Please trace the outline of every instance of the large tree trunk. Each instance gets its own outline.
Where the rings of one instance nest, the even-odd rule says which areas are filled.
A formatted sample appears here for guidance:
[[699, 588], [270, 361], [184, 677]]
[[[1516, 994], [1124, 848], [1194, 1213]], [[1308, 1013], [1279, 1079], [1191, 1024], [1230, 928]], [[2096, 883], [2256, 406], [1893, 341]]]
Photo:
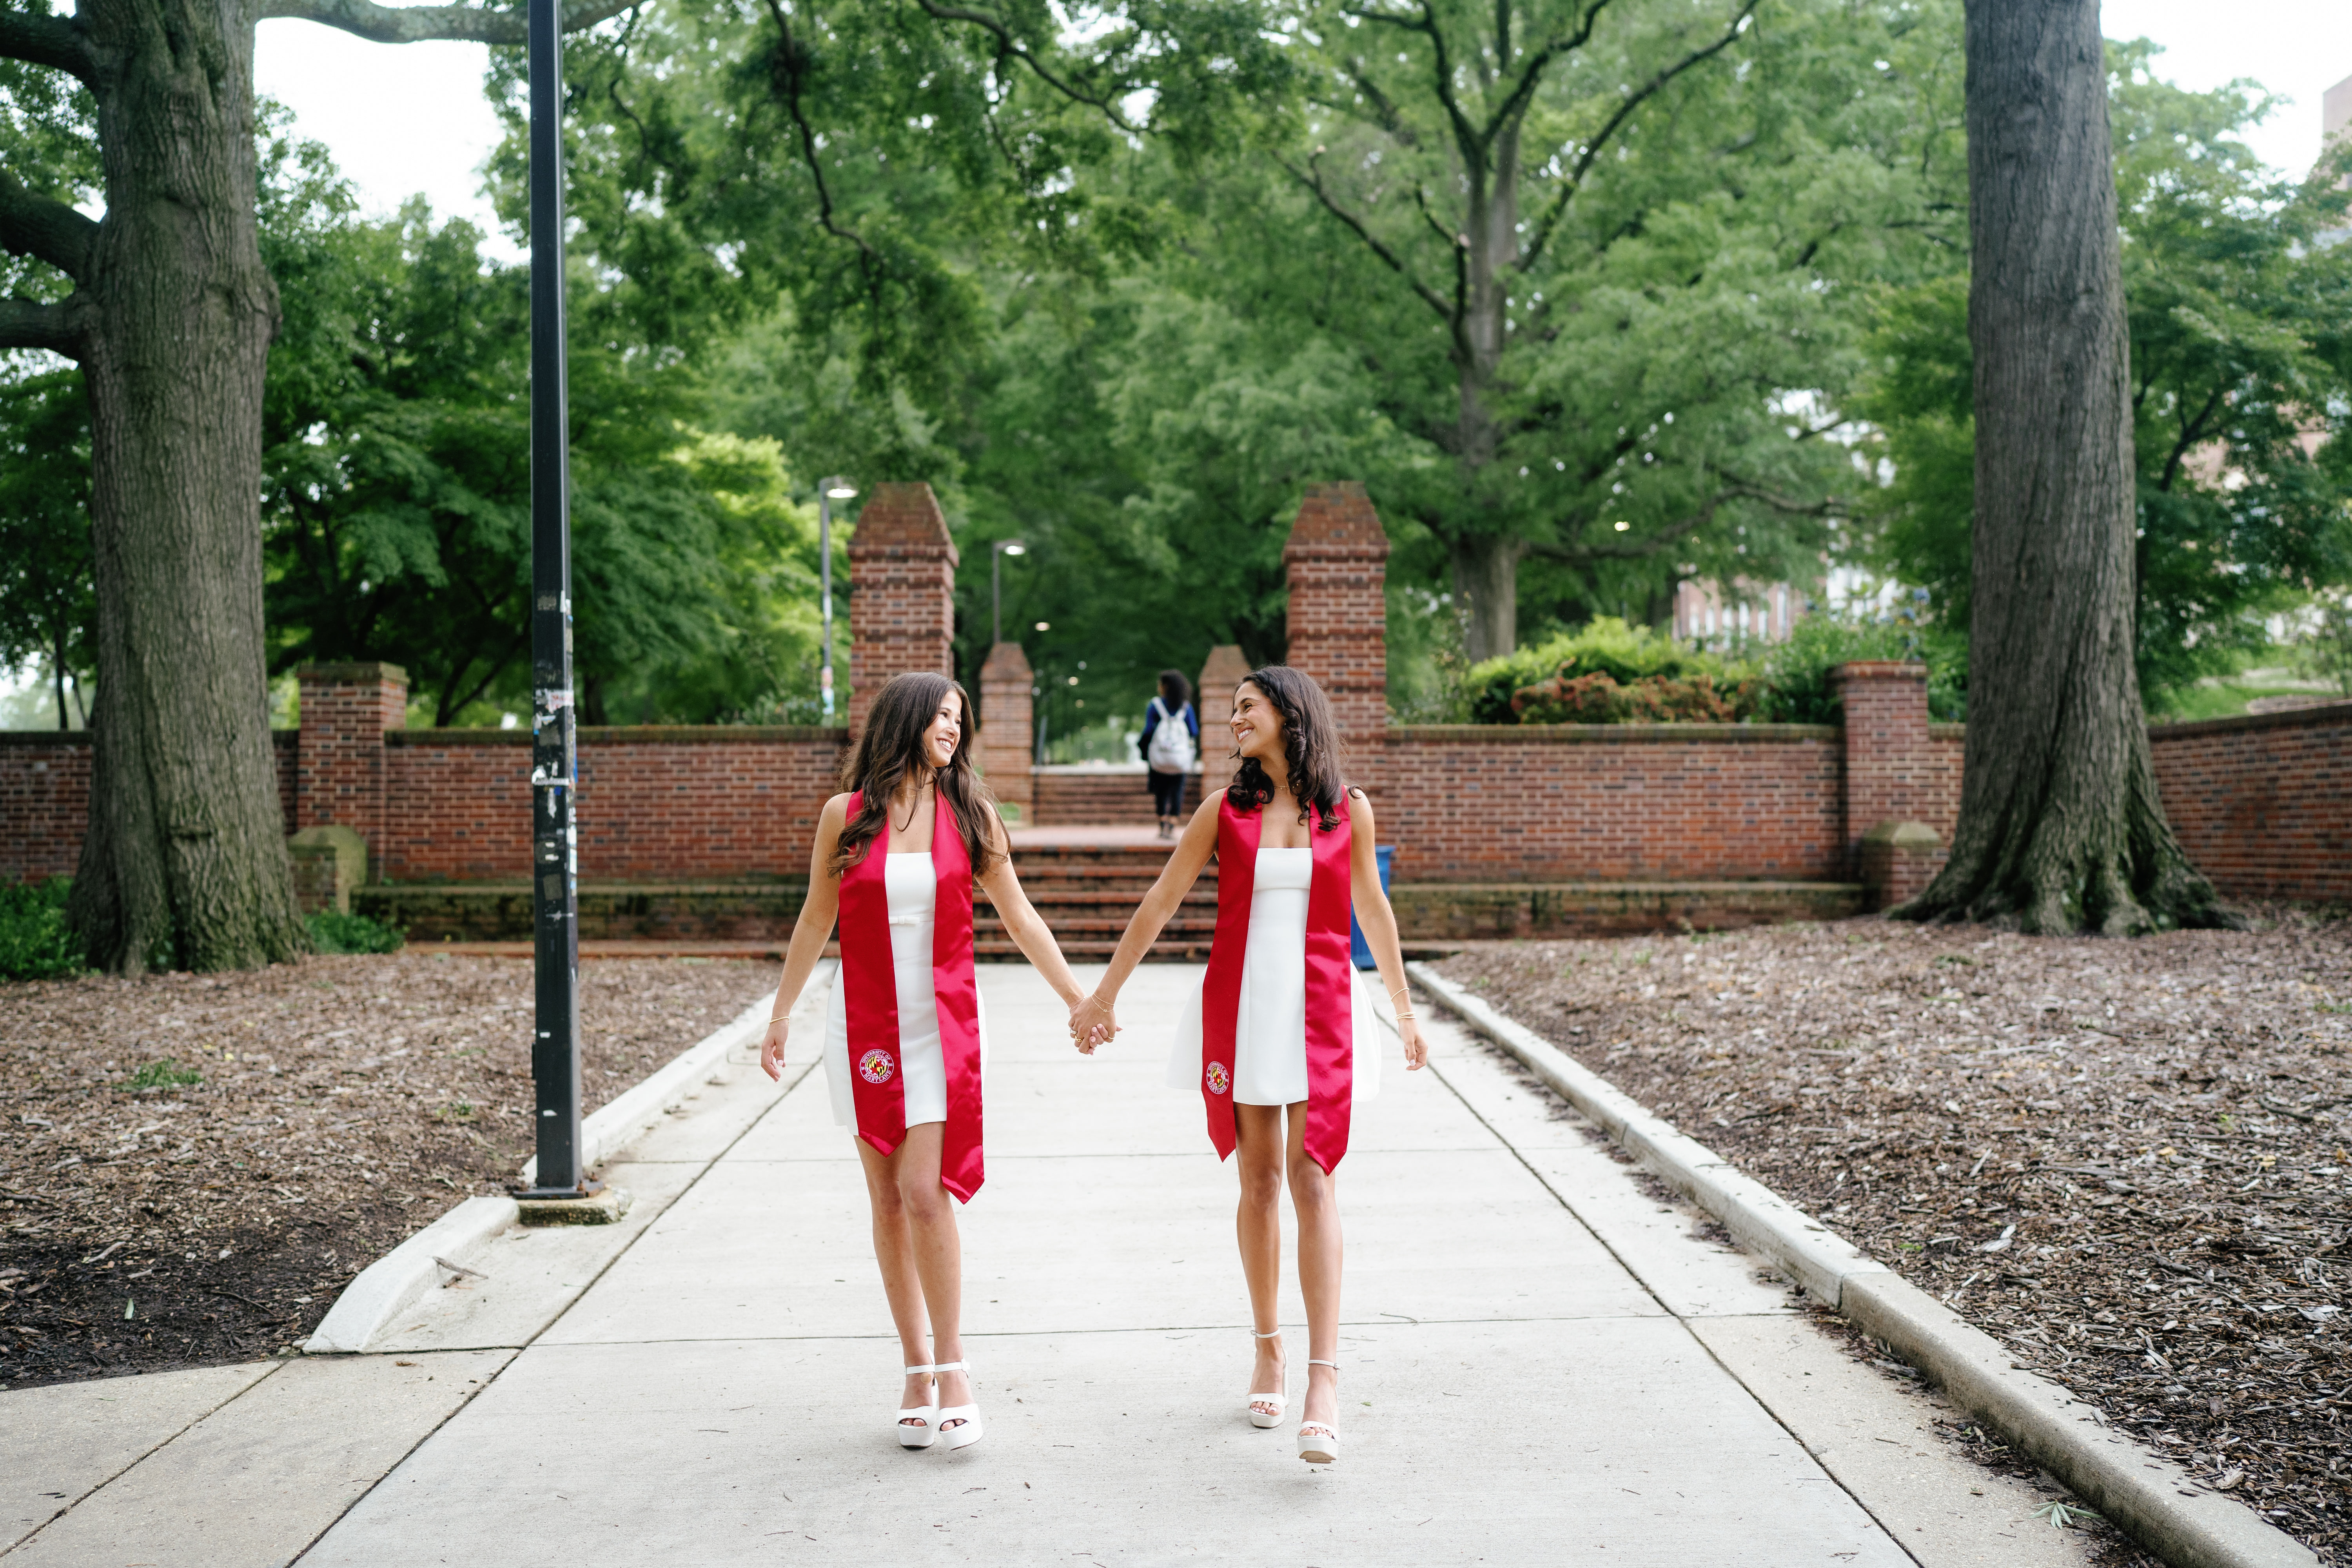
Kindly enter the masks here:
[[1969, 0], [1966, 21], [1966, 89], [1972, 242], [1969, 323], [1976, 423], [1970, 686], [1962, 801], [1951, 857], [1934, 884], [1895, 914], [1995, 921], [2030, 931], [2130, 934], [2175, 924], [2231, 924], [2231, 919], [2177, 844], [2158, 800], [2133, 659], [2134, 482], [2126, 333], [2097, 0]]
[[1465, 657], [1473, 663], [1510, 653], [1516, 647], [1516, 574], [1524, 546], [1518, 537], [1491, 534], [1461, 536], [1449, 542], [1452, 583], [1464, 627]]
[[263, 375], [277, 318], [277, 294], [257, 250], [250, 16], [237, 0], [101, 0], [82, 11], [97, 59], [107, 206], [82, 290], [89, 311], [81, 355], [91, 405], [98, 685], [90, 817], [68, 911], [94, 962], [119, 973], [165, 965], [213, 970], [289, 959], [307, 946], [293, 896], [267, 714], [258, 504]]

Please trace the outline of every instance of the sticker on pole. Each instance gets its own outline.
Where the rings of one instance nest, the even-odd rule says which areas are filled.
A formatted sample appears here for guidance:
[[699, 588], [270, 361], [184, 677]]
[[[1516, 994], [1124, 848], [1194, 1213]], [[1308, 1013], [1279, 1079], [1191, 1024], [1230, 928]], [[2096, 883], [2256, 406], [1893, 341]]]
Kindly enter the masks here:
[[1229, 1070], [1223, 1063], [1213, 1061], [1208, 1064], [1205, 1072], [1205, 1085], [1212, 1093], [1222, 1095], [1227, 1092], [1231, 1083]]
[[868, 1083], [878, 1086], [887, 1082], [892, 1076], [896, 1068], [895, 1058], [888, 1053], [879, 1048], [867, 1050], [860, 1058], [857, 1069], [860, 1076]]

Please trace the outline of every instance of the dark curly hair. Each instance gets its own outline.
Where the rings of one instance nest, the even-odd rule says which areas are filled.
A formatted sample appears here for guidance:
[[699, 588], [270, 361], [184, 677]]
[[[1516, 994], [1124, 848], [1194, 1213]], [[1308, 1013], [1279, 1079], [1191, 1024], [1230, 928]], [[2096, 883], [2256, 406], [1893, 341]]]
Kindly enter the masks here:
[[[1281, 718], [1290, 790], [1300, 805], [1299, 822], [1305, 823], [1308, 806], [1315, 808], [1318, 829], [1328, 832], [1338, 826], [1336, 811], [1348, 788], [1341, 768], [1342, 745], [1339, 731], [1326, 695], [1310, 677], [1288, 666], [1270, 665], [1255, 669], [1239, 684], [1256, 686]], [[1276, 790], [1271, 778], [1255, 759], [1243, 758], [1226, 792], [1227, 802], [1237, 811], [1258, 810], [1270, 803]]]
[[877, 695], [861, 736], [842, 773], [843, 788], [864, 791], [857, 816], [845, 824], [829, 867], [836, 879], [862, 858], [870, 845], [887, 830], [888, 805], [908, 776], [924, 767], [922, 739], [945, 695], [956, 695], [964, 721], [951, 760], [933, 774], [933, 783], [962, 837], [975, 879], [986, 876], [1000, 857], [990, 827], [996, 799], [972, 768], [970, 753], [973, 734], [971, 700], [961, 684], [937, 673], [911, 672], [892, 677]]

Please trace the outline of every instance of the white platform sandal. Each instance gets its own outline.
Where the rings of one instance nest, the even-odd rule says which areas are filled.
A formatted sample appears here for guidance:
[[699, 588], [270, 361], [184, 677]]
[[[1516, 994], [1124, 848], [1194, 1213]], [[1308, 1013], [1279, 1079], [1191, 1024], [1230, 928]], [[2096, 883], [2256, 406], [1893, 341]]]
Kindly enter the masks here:
[[[1302, 1425], [1297, 1433], [1297, 1449], [1299, 1457], [1307, 1463], [1317, 1465], [1336, 1464], [1339, 1455], [1339, 1437], [1335, 1426], [1326, 1423], [1310, 1421]], [[1310, 1357], [1308, 1366], [1321, 1364], [1332, 1369], [1336, 1377], [1339, 1367], [1337, 1362]]]
[[[933, 1416], [933, 1425], [939, 1428], [939, 1436], [950, 1451], [969, 1446], [981, 1440], [984, 1434], [979, 1406], [975, 1402], [958, 1405], [939, 1407]], [[934, 1373], [963, 1372], [970, 1374], [969, 1362], [958, 1361], [953, 1363], [939, 1363], [933, 1368]]]
[[[932, 1402], [926, 1405], [899, 1409], [894, 1421], [900, 1445], [906, 1448], [923, 1449], [932, 1446], [938, 1435], [936, 1430], [939, 1409], [937, 1399], [937, 1384], [934, 1376]], [[936, 1373], [938, 1367], [929, 1364], [905, 1367], [904, 1374], [908, 1377]]]
[[[1271, 1428], [1281, 1423], [1286, 1403], [1286, 1388], [1270, 1393], [1251, 1392], [1245, 1397], [1245, 1412], [1252, 1425], [1261, 1429]], [[1277, 1330], [1263, 1333], [1252, 1331], [1254, 1340], [1277, 1339], [1283, 1331]], [[1257, 1407], [1262, 1405], [1271, 1405], [1271, 1410], [1262, 1410]]]

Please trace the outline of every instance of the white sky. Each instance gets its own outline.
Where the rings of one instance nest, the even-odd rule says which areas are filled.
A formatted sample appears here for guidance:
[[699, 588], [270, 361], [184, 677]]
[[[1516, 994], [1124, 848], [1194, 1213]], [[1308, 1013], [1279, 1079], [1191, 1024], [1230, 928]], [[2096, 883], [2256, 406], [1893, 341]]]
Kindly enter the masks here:
[[[378, 46], [307, 21], [272, 20], [259, 26], [256, 73], [259, 90], [293, 108], [300, 132], [328, 145], [373, 215], [388, 215], [408, 195], [424, 192], [437, 213], [466, 216], [493, 234], [497, 226], [479, 192], [480, 168], [499, 134], [482, 87], [487, 49], [464, 43]], [[2183, 86], [2199, 90], [2247, 76], [2290, 100], [2252, 140], [2264, 161], [2300, 174], [2318, 152], [2322, 91], [2352, 74], [2352, 5], [2339, 0], [2105, 0], [2102, 23], [2109, 37], [2148, 36], [2165, 47], [2160, 72]]]

